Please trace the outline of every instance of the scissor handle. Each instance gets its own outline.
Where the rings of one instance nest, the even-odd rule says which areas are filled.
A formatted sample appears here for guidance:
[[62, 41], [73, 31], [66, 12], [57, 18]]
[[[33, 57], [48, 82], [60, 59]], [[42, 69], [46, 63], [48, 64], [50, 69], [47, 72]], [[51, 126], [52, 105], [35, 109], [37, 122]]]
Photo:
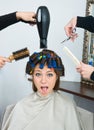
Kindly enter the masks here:
[[76, 28], [73, 28], [72, 33], [75, 33], [76, 32]]
[[[72, 37], [71, 36], [67, 38], [60, 43], [63, 43], [71, 39]], [[72, 33], [75, 33], [76, 32], [76, 28], [73, 28]]]

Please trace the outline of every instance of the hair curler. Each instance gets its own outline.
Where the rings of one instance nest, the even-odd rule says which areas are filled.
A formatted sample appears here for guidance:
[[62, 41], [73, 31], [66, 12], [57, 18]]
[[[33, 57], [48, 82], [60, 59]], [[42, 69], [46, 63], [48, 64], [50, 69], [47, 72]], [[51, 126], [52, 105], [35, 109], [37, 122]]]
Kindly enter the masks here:
[[37, 26], [40, 39], [40, 48], [47, 48], [47, 37], [49, 28], [50, 20], [50, 15], [47, 7], [45, 6], [41, 6], [37, 9], [36, 18], [36, 22]]
[[16, 61], [24, 58], [29, 56], [29, 54], [30, 54], [28, 49], [26, 48], [24, 48], [22, 49], [11, 53], [13, 54], [8, 57], [11, 63], [13, 60], [17, 60]]

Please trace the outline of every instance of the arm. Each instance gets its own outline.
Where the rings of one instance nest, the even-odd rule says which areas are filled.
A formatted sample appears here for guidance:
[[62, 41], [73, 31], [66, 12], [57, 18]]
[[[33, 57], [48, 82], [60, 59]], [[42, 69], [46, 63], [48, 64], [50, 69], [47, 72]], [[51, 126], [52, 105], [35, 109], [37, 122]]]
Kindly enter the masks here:
[[35, 14], [34, 12], [15, 12], [1, 16], [0, 17], [0, 30], [1, 30], [7, 27], [20, 21], [22, 21], [28, 23], [35, 24], [36, 23]]
[[94, 81], [94, 70], [91, 74], [90, 79]]
[[75, 33], [73, 33], [73, 29], [77, 27], [85, 29], [91, 32], [94, 32], [94, 17], [92, 16], [82, 17], [78, 16], [73, 18], [67, 23], [69, 24], [65, 25], [64, 29], [66, 33], [66, 34], [68, 37], [72, 37], [71, 40], [74, 41], [77, 36], [77, 34]]
[[79, 27], [87, 30], [94, 33], [94, 17], [93, 16], [81, 17], [77, 16], [77, 22], [76, 27]]
[[7, 27], [8, 26], [18, 22], [19, 20], [16, 19], [16, 12], [8, 14], [1, 16], [0, 17], [0, 30], [1, 30]]

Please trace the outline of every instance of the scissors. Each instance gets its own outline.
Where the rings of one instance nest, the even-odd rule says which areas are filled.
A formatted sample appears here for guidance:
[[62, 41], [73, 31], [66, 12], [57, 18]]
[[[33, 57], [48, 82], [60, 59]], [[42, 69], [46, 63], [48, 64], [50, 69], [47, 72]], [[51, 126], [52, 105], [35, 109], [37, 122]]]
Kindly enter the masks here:
[[[71, 39], [73, 37], [71, 36], [67, 38], [60, 43], [63, 43]], [[74, 28], [72, 32], [73, 33], [77, 32], [76, 31], [76, 28]]]

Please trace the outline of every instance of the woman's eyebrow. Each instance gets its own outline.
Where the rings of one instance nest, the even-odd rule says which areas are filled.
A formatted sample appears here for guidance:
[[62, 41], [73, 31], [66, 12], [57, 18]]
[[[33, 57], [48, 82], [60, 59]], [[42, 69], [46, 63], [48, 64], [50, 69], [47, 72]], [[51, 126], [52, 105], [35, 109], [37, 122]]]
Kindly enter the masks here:
[[46, 71], [49, 72], [54, 73], [54, 71], [50, 70]]
[[34, 70], [34, 72], [37, 71], [41, 72], [41, 70]]

